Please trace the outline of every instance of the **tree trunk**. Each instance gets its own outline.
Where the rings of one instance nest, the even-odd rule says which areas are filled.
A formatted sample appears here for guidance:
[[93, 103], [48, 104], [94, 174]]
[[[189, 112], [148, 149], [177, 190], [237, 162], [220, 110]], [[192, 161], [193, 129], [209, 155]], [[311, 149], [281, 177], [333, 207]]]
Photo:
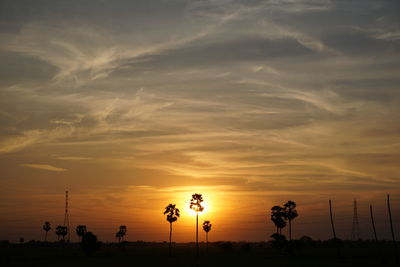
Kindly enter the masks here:
[[394, 233], [392, 220], [390, 204], [390, 197], [388, 193], [387, 198], [388, 214], [389, 216], [390, 228], [393, 242], [395, 255], [396, 263], [399, 263], [399, 256], [397, 252], [397, 242], [396, 242]]
[[208, 232], [206, 232], [206, 250], [208, 254]]
[[196, 212], [196, 258], [198, 261], [199, 257], [199, 252], [198, 237], [198, 212]]
[[172, 238], [172, 223], [170, 223], [170, 228], [169, 243], [169, 255], [171, 258], [172, 254], [172, 240], [171, 242]]
[[289, 241], [291, 241], [291, 221], [289, 218]]
[[47, 235], [48, 231], [45, 231], [45, 242], [47, 242]]

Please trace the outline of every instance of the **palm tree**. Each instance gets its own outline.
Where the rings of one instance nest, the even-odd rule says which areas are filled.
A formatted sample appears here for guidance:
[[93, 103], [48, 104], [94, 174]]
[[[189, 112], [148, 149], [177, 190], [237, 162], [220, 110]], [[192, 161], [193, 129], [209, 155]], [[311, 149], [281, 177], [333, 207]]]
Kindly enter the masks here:
[[291, 242], [291, 221], [297, 217], [298, 215], [296, 208], [296, 204], [294, 201], [290, 201], [290, 199], [288, 202], [284, 204], [285, 213], [284, 218], [288, 220], [289, 224], [289, 239]]
[[77, 235], [81, 238], [81, 242], [83, 237], [87, 232], [87, 230], [86, 225], [79, 225], [76, 227], [76, 231]]
[[204, 221], [203, 225], [203, 229], [206, 233], [206, 248], [208, 252], [208, 233], [211, 229], [212, 225], [210, 222], [211, 221]]
[[201, 204], [203, 201], [202, 195], [197, 193], [192, 195], [192, 198], [190, 202], [190, 209], [193, 209], [196, 213], [196, 255], [197, 259], [199, 258], [199, 254], [198, 237], [198, 213], [203, 211], [204, 209], [204, 208]]
[[121, 242], [122, 241], [124, 236], [125, 236], [127, 231], [127, 227], [125, 225], [121, 225], [119, 228], [119, 230], [116, 234], [117, 239], [118, 237], [119, 242]]
[[43, 241], [47, 242], [47, 237], [48, 231], [52, 230], [51, 229], [51, 225], [50, 222], [45, 222], [43, 226], [43, 230], [45, 231], [45, 240]]
[[170, 227], [169, 244], [169, 256], [173, 255], [172, 254], [172, 223], [176, 221], [180, 215], [180, 213], [179, 209], [177, 209], [175, 204], [170, 204], [165, 208], [164, 215], [167, 215], [166, 220], [170, 223]]
[[284, 219], [285, 217], [285, 208], [284, 208], [280, 206], [273, 206], [271, 209], [271, 219], [277, 228], [277, 234], [280, 235], [281, 235], [282, 230], [286, 225], [286, 223]]
[[60, 238], [61, 235], [62, 237], [62, 241], [65, 241], [65, 237], [68, 233], [68, 227], [64, 226], [57, 226], [56, 229], [56, 233], [58, 237], [58, 241]]
[[118, 231], [115, 236], [116, 236], [117, 239], [118, 237], [118, 242], [121, 242], [122, 236], [121, 232], [119, 231]]

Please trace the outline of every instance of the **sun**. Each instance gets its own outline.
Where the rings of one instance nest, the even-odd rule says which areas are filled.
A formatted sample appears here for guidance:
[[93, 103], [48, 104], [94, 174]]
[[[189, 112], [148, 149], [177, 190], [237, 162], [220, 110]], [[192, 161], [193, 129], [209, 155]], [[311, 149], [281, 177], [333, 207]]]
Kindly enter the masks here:
[[[215, 201], [215, 197], [209, 188], [193, 188], [191, 187], [186, 190], [182, 190], [182, 192], [179, 197], [179, 201], [177, 203], [179, 208], [180, 206], [182, 215], [191, 216], [196, 216], [196, 211], [190, 208], [190, 201], [193, 194], [192, 192], [200, 192], [203, 197], [203, 202], [201, 202], [201, 206], [204, 208], [202, 212], [198, 212], [199, 217], [200, 216], [210, 216], [217, 210], [214, 204], [216, 203]], [[204, 190], [207, 189], [209, 190]]]
[[[202, 212], [199, 212], [199, 215], [205, 213], [209, 211], [209, 207], [206, 201], [203, 201], [201, 204], [204, 208]], [[196, 216], [196, 211], [192, 209], [189, 208], [189, 205], [186, 210], [187, 212], [188, 213], [193, 216]]]

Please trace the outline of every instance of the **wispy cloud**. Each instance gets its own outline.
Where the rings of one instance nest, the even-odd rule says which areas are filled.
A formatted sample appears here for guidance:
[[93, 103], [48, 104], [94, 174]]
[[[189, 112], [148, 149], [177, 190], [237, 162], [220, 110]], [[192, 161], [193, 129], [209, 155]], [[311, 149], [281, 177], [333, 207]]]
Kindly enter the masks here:
[[9, 153], [21, 150], [25, 148], [36, 144], [40, 144], [45, 142], [49, 142], [70, 136], [74, 130], [73, 128], [69, 127], [55, 127], [57, 128], [43, 129], [42, 130], [38, 129], [25, 131], [17, 136], [7, 137], [0, 141], [0, 153]]
[[75, 161], [83, 161], [92, 160], [92, 158], [90, 157], [73, 156], [72, 156], [58, 156], [54, 158], [60, 160]]
[[68, 169], [52, 166], [53, 165], [43, 164], [21, 164], [21, 166], [31, 168], [44, 170], [58, 172], [63, 172], [67, 170]]

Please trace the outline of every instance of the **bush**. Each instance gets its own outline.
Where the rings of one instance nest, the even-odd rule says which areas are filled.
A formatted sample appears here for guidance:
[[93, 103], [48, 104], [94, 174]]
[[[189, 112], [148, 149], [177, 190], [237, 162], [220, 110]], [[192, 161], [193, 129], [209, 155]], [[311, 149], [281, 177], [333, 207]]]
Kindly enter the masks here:
[[102, 243], [98, 242], [97, 236], [96, 236], [91, 232], [87, 232], [82, 238], [81, 246], [86, 255], [90, 255], [94, 253], [96, 251], [100, 249]]
[[270, 236], [274, 240], [271, 242], [271, 246], [279, 252], [281, 252], [285, 249], [287, 248], [288, 241], [287, 241], [285, 236], [280, 234], [274, 233], [274, 234]]

